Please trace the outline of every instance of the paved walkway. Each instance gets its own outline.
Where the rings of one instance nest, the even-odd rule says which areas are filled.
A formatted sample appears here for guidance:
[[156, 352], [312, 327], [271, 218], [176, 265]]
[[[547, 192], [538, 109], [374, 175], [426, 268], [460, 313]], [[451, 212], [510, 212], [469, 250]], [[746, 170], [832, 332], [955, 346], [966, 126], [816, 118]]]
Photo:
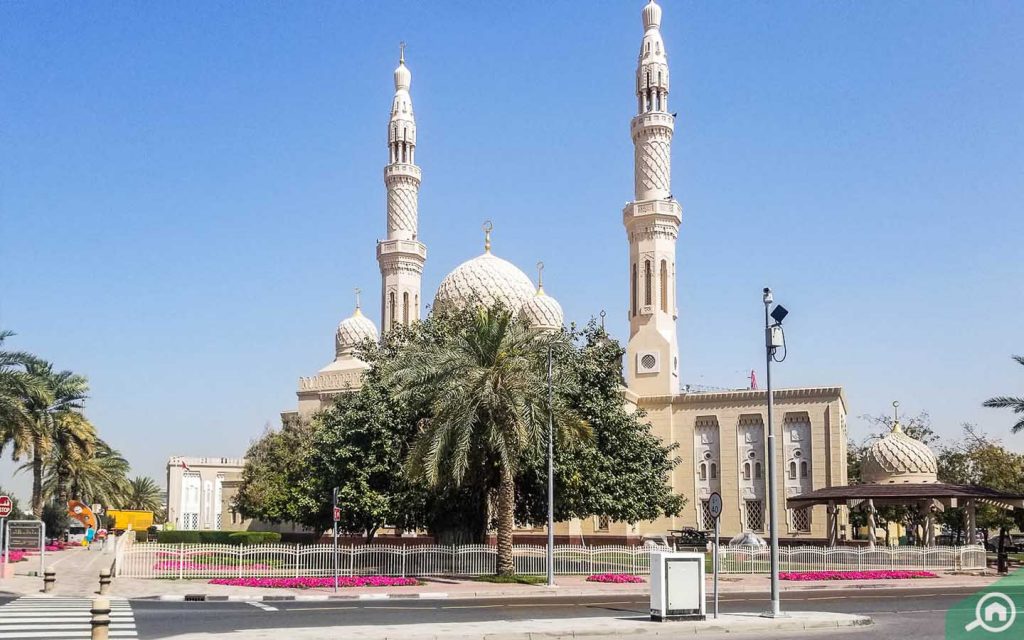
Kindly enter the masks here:
[[[34, 595], [21, 597], [0, 607], [0, 639], [15, 639], [42, 638], [53, 640], [59, 638], [63, 640], [92, 638], [90, 619], [91, 598], [53, 597], [46, 595]], [[137, 638], [137, 632], [133, 613], [129, 602], [124, 599], [111, 599], [111, 604], [109, 638]]]
[[[45, 567], [55, 569], [57, 579], [52, 596], [88, 596], [98, 592], [100, 571], [110, 569], [114, 559], [114, 545], [111, 540], [105, 547], [95, 543], [91, 549], [77, 547], [55, 552], [47, 552], [45, 556]], [[12, 564], [15, 574], [12, 578], [0, 579], [0, 594], [5, 593], [20, 595], [33, 595], [42, 593], [43, 579], [41, 575], [27, 575], [31, 573], [38, 573], [40, 566], [38, 556], [34, 555], [24, 561]]]

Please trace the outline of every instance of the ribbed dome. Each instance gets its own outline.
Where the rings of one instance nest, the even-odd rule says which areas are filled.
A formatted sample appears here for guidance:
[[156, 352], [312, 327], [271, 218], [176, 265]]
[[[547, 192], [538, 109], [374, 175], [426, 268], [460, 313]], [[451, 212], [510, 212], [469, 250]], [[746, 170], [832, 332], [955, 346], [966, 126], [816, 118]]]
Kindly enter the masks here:
[[352, 354], [356, 346], [361, 342], [368, 339], [377, 340], [379, 332], [373, 322], [362, 314], [360, 308], [358, 306], [352, 316], [342, 321], [338, 326], [336, 334], [336, 357]]
[[937, 483], [937, 458], [926, 444], [904, 433], [897, 419], [894, 424], [891, 432], [869, 448], [862, 465], [861, 472], [863, 482], [869, 484], [914, 483]]
[[543, 287], [539, 287], [535, 295], [530, 298], [523, 304], [520, 315], [531, 327], [543, 330], [558, 330], [562, 328], [564, 317], [563, 311], [557, 300], [545, 293]]
[[518, 311], [526, 301], [534, 296], [534, 288], [529, 278], [519, 269], [509, 262], [488, 252], [463, 263], [445, 276], [438, 288], [434, 302], [435, 309], [450, 306], [460, 308], [479, 305], [490, 306], [499, 301], [512, 311]]
[[651, 0], [644, 8], [642, 12], [643, 22], [644, 28], [647, 29], [660, 26], [662, 14], [662, 8], [653, 0]]

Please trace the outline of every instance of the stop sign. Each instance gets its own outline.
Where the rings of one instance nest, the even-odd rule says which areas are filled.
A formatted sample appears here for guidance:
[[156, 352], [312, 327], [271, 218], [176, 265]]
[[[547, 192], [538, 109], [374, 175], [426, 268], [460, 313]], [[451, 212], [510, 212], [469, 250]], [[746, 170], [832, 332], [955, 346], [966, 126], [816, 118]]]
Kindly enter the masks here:
[[341, 508], [339, 507], [333, 507], [333, 521], [338, 523], [341, 519]]
[[5, 518], [9, 516], [13, 509], [13, 501], [9, 496], [5, 495], [0, 495], [0, 518]]

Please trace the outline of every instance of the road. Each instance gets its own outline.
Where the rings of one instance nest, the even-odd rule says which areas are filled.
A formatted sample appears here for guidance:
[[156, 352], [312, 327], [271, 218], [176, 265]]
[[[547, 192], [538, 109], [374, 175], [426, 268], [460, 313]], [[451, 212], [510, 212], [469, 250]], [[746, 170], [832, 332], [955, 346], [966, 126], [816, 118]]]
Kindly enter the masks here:
[[[139, 600], [130, 602], [140, 639], [159, 639], [190, 632], [220, 633], [259, 628], [310, 628], [381, 624], [410, 624], [617, 616], [622, 617], [646, 616], [648, 612], [648, 599], [634, 596], [592, 596], [560, 598], [549, 597], [427, 601], [423, 600], [301, 602], [290, 601], [259, 603], [231, 602], [167, 602]], [[890, 588], [792, 592], [783, 594], [783, 609], [867, 614], [875, 619], [875, 627], [802, 633], [800, 637], [827, 637], [831, 640], [899, 637], [904, 640], [943, 638], [945, 611], [976, 590], [948, 588], [894, 589]], [[721, 596], [722, 612], [747, 612], [760, 610], [766, 606], [766, 594], [733, 594]], [[789, 637], [794, 634], [779, 632], [778, 637]], [[0, 608], [0, 629], [4, 612]], [[733, 638], [744, 635], [728, 634]]]

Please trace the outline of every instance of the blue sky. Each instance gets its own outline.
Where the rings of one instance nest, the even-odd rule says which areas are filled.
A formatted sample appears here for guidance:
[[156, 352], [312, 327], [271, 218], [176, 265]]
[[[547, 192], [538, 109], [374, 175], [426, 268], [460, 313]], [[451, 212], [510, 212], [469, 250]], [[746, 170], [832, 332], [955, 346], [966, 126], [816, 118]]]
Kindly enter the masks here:
[[[173, 3], [4, 3], [0, 5], [2, 282], [0, 324], [19, 333], [12, 343], [89, 376], [93, 389], [87, 414], [139, 472], [161, 480], [169, 455], [242, 455], [249, 441], [294, 405], [296, 381], [332, 360], [334, 325], [353, 310], [352, 287], [375, 293], [380, 285], [373, 244], [385, 231], [386, 126], [399, 40], [407, 41], [423, 174], [419, 234], [428, 247], [423, 297], [428, 300], [445, 272], [481, 251], [481, 221], [494, 220], [494, 251], [527, 271], [544, 259], [546, 288], [578, 322], [607, 309], [609, 329], [626, 337], [627, 251], [620, 207], [632, 197], [632, 87], [643, 2], [550, 2]], [[973, 421], [1021, 450], [1024, 436], [1009, 436], [1010, 415], [979, 407], [988, 396], [1024, 390], [1024, 372], [1008, 355], [1022, 352], [1024, 199], [1024, 4], [1013, 2], [666, 2], [663, 25], [672, 71], [671, 109], [679, 113], [673, 156], [673, 192], [685, 208], [678, 250], [681, 365], [684, 382], [723, 387], [742, 386], [751, 368], [763, 378], [760, 290], [769, 284], [788, 309], [789, 358], [774, 373], [779, 386], [843, 384], [854, 415], [886, 412], [894, 398], [910, 413], [928, 409], [940, 434], [953, 437], [962, 421]], [[9, 460], [0, 464], [0, 482], [11, 487]], [[377, 296], [368, 294], [365, 307], [377, 321]], [[854, 417], [854, 436], [868, 432]]]

